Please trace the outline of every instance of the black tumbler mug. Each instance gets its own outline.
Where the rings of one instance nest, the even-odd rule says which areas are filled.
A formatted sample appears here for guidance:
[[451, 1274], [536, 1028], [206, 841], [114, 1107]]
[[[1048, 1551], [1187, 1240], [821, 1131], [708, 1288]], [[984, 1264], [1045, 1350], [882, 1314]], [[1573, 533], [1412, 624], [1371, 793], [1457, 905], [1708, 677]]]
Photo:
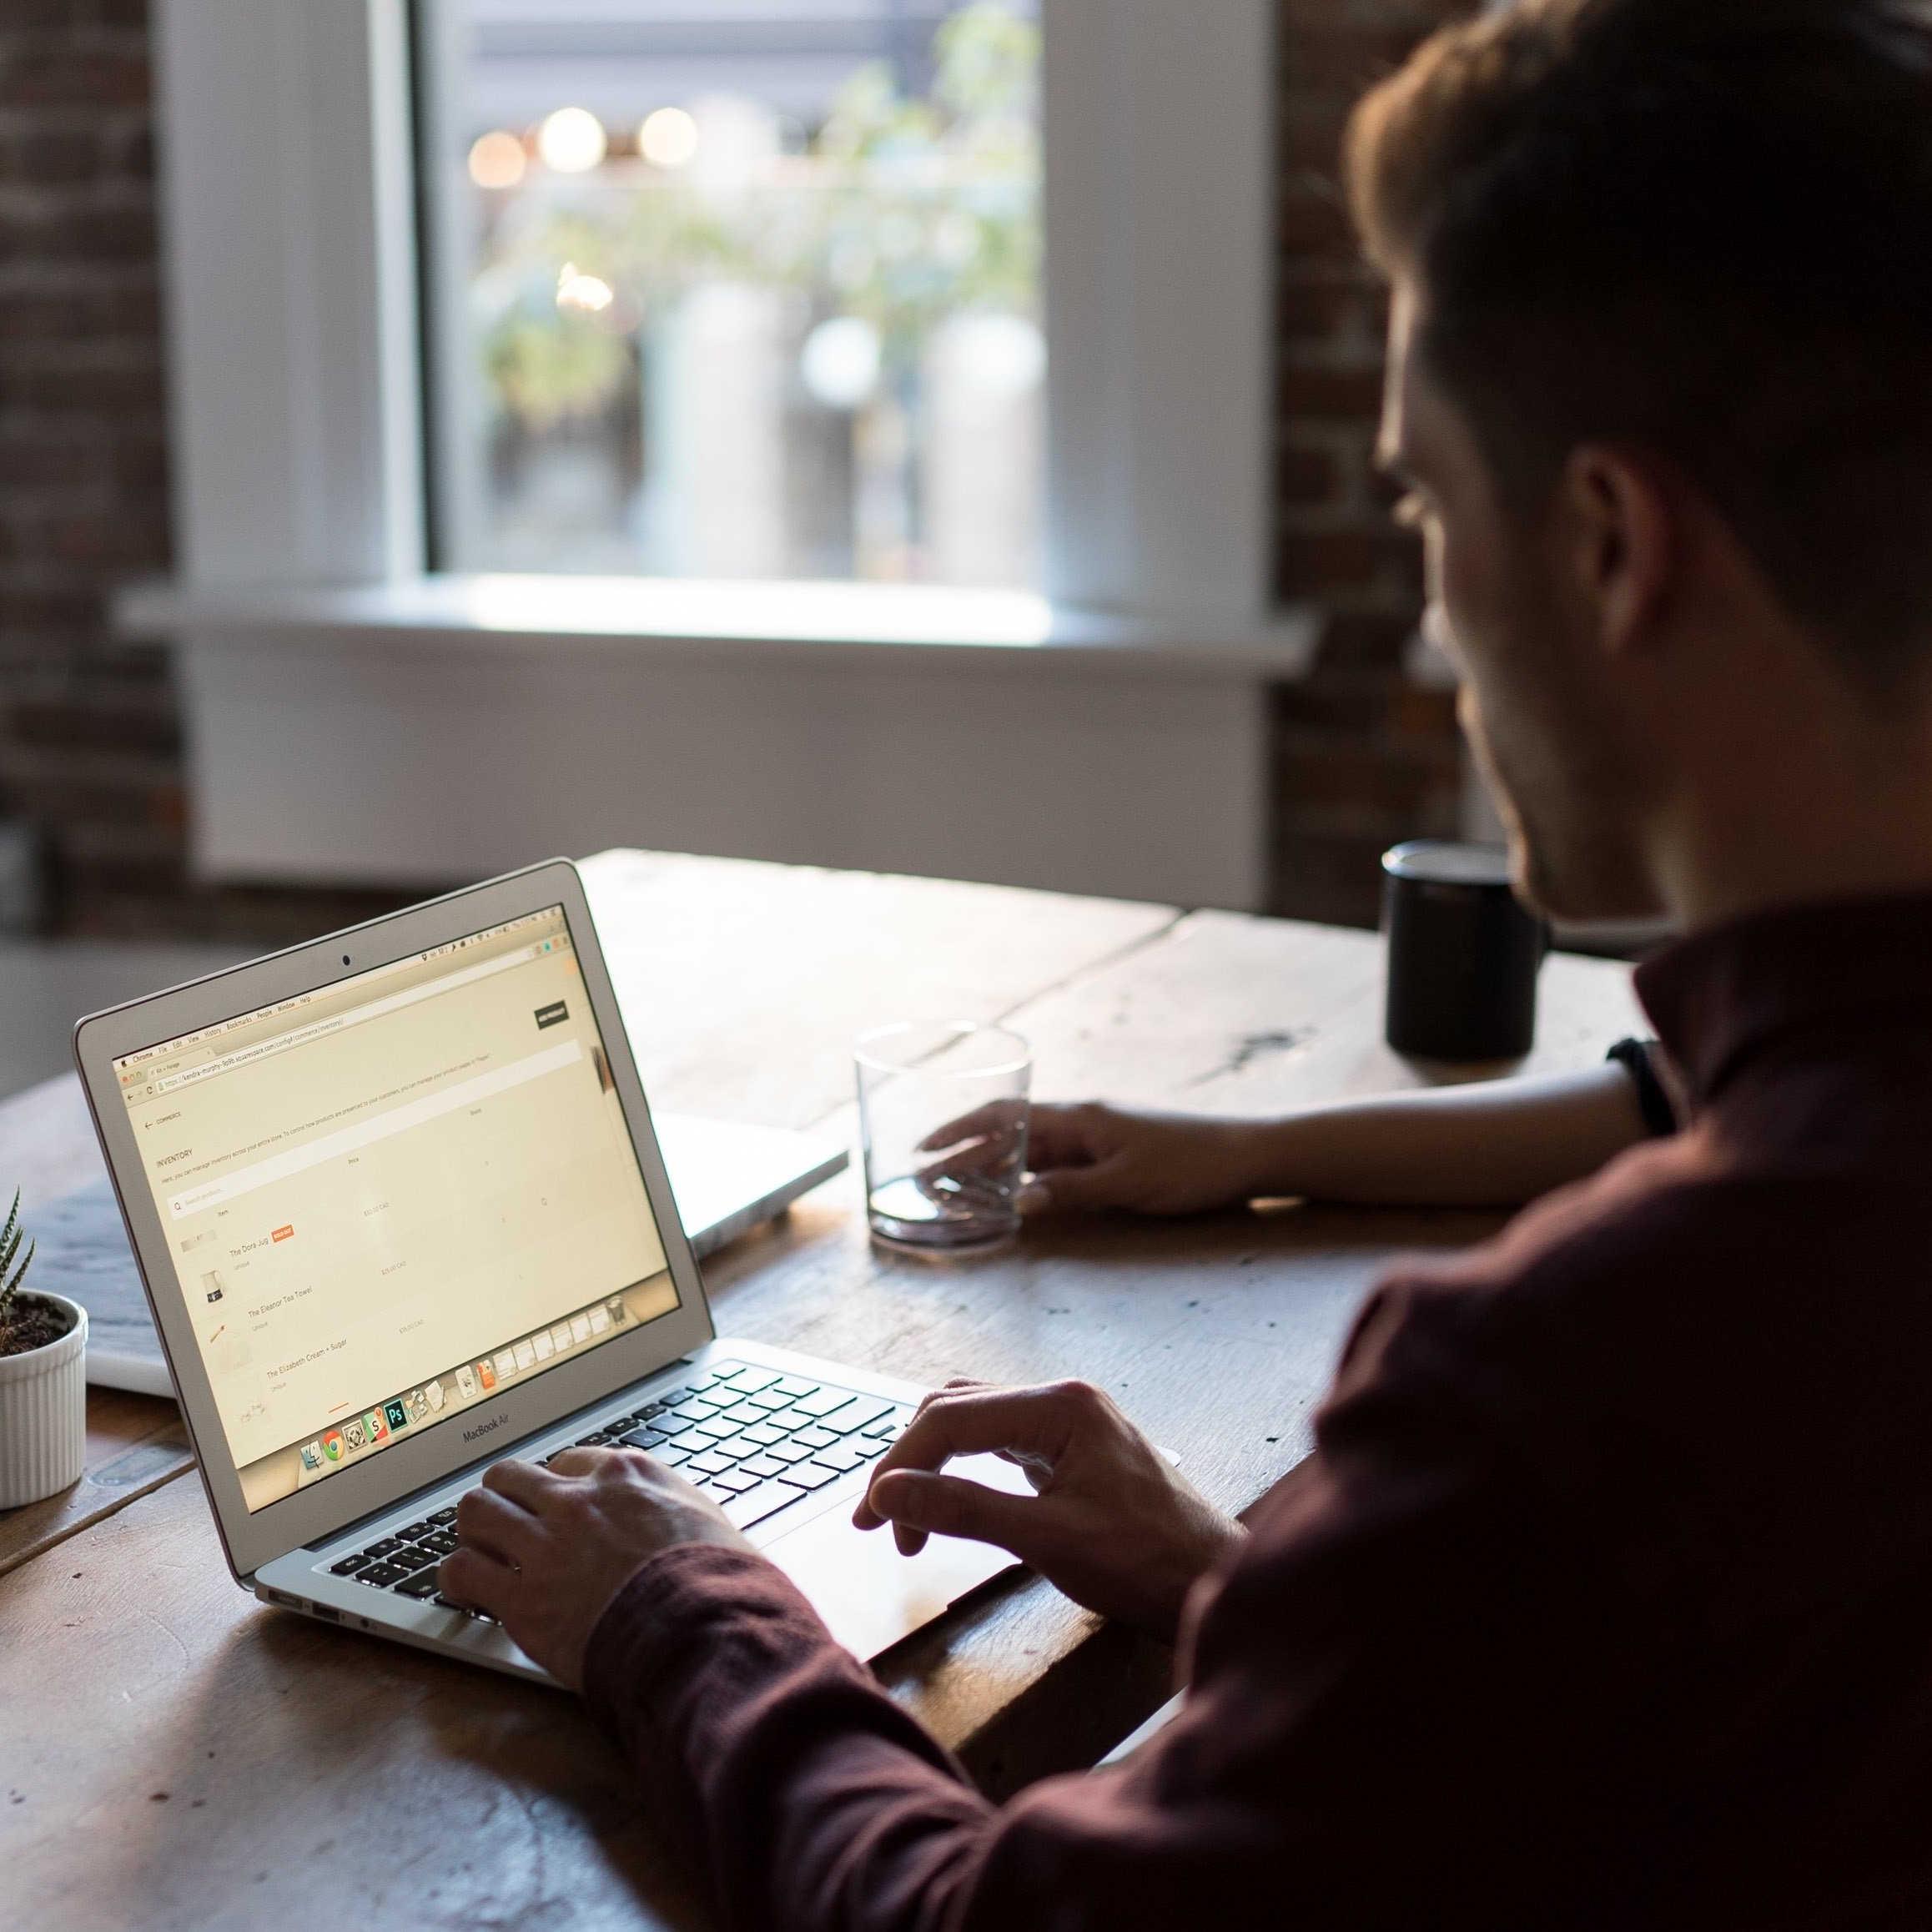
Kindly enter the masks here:
[[1453, 1062], [1492, 1062], [1520, 1059], [1531, 1050], [1535, 1033], [1537, 977], [1548, 943], [1547, 929], [1513, 895], [1507, 849], [1496, 846], [1421, 842], [1399, 846], [1384, 855], [1384, 919], [1387, 957], [1386, 1035], [1390, 1047], [1404, 1055]]

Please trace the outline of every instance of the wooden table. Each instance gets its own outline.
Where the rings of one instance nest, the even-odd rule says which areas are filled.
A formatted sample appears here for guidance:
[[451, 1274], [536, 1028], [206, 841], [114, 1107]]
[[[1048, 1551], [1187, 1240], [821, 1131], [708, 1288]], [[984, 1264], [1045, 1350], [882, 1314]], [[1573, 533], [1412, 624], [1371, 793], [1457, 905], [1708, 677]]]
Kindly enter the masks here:
[[[706, 1917], [677, 1849], [641, 1815], [621, 1764], [572, 1700], [263, 1607], [230, 1582], [171, 1405], [97, 1391], [91, 1407], [88, 1475], [65, 1497], [0, 1517], [0, 1844], [10, 1924], [207, 1932], [316, 1918], [427, 1927], [696, 1925]], [[1373, 937], [1296, 924], [957, 884], [616, 852], [588, 862], [585, 876], [647, 1088], [667, 1107], [791, 1127], [848, 1119], [851, 1036], [882, 1017], [958, 1015], [1010, 1022], [1033, 1041], [1042, 1097], [1105, 1096], [1244, 1114], [1416, 1084], [1421, 1076], [1380, 1043], [1381, 949]], [[1394, 1250], [1462, 1245], [1493, 1230], [1494, 1216], [1280, 1209], [1171, 1224], [1097, 1223], [1039, 1233], [994, 1260], [934, 1265], [872, 1250], [850, 1175], [707, 1266], [718, 1328], [930, 1382], [955, 1372], [1012, 1381], [1078, 1373], [1112, 1390], [1224, 1507], [1249, 1506], [1299, 1459], [1350, 1314]], [[1171, 1659], [1021, 1575], [1003, 1582], [883, 1660], [881, 1677], [996, 1793], [1093, 1761], [1166, 1695]], [[0, 1175], [24, 1185], [27, 1207], [99, 1178], [99, 1161], [75, 1082], [40, 1087], [0, 1108]], [[1535, 1070], [1583, 1065], [1638, 1024], [1624, 969], [1559, 955], [1547, 966]]]

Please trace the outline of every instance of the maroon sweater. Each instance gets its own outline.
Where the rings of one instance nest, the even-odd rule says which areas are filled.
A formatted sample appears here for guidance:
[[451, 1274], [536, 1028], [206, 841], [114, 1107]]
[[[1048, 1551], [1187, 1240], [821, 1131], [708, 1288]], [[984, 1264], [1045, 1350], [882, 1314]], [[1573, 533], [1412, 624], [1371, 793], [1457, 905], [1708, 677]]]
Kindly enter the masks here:
[[1051, 1929], [1194, 1926], [1741, 1928], [1932, 1927], [1932, 898], [1766, 914], [1686, 943], [1639, 973], [1639, 991], [1691, 1091], [1688, 1126], [1528, 1211], [1482, 1250], [1400, 1269], [1367, 1302], [1319, 1421], [1316, 1449], [1255, 1512], [1247, 1546], [1194, 1592], [1183, 1628], [1184, 1714], [1126, 1768], [1044, 1782], [1003, 1809], [987, 1804], [762, 1559], [714, 1547], [674, 1547], [644, 1567], [599, 1623], [587, 1662], [587, 1695], [659, 1791], [697, 1817], [731, 1923], [742, 1928]]

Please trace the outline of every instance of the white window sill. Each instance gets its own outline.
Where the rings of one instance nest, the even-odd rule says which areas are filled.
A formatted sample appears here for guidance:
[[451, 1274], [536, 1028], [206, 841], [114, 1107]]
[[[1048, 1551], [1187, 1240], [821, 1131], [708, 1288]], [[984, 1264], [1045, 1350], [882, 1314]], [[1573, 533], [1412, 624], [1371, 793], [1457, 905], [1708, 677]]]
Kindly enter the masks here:
[[1130, 621], [1012, 594], [873, 586], [451, 576], [338, 588], [148, 586], [123, 594], [115, 616], [124, 635], [178, 640], [194, 804], [194, 863], [204, 878], [425, 885], [491, 873], [547, 853], [631, 844], [1245, 909], [1260, 903], [1266, 884], [1270, 687], [1309, 670], [1316, 625], [1301, 614], [1252, 627]]
[[854, 664], [942, 661], [956, 668], [979, 662], [1004, 671], [1031, 663], [1043, 669], [1254, 682], [1297, 681], [1311, 668], [1318, 631], [1313, 616], [1292, 609], [1256, 625], [1141, 619], [1052, 605], [1031, 593], [819, 582], [740, 583], [621, 577], [429, 575], [411, 580], [354, 586], [204, 586], [163, 581], [132, 586], [114, 601], [115, 627], [124, 636], [219, 638], [227, 646], [384, 642], [449, 648], [560, 650], [572, 646], [641, 653]]

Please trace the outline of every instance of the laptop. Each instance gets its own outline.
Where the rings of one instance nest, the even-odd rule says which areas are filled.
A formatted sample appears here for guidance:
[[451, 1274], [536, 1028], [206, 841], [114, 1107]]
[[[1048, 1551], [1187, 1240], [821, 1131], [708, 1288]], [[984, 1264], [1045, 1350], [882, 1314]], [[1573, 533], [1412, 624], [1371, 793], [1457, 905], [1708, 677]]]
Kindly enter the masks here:
[[[576, 1443], [643, 1449], [679, 1469], [793, 1580], [855, 1655], [874, 1658], [1013, 1563], [1004, 1551], [937, 1537], [913, 1559], [850, 1526], [852, 1507], [923, 1392], [918, 1386], [757, 1341], [717, 1337], [576, 868], [559, 859], [83, 1019], [75, 1029], [75, 1057], [231, 1572], [265, 1602], [524, 1677], [550, 1681], [499, 1625], [440, 1594], [437, 1565], [453, 1546], [455, 1504], [491, 1463], [510, 1456], [541, 1461]], [[1015, 1467], [990, 1456], [962, 1462], [961, 1473], [1018, 1493], [1029, 1487]]]

